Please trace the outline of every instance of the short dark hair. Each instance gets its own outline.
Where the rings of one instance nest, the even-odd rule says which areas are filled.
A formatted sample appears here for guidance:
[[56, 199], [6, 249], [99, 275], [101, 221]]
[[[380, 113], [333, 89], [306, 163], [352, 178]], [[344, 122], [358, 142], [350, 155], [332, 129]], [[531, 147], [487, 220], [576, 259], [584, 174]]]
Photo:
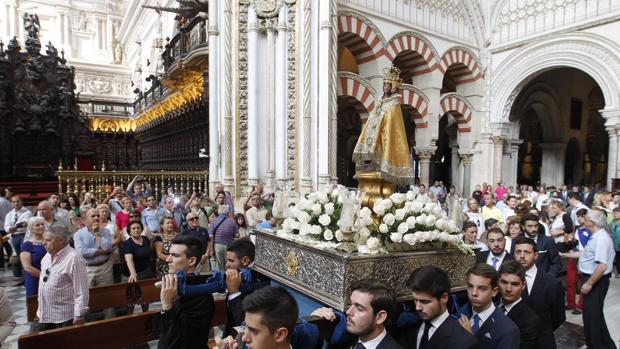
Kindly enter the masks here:
[[227, 246], [226, 251], [229, 252], [233, 252], [240, 261], [244, 257], [249, 257], [251, 261], [254, 261], [255, 255], [255, 245], [250, 240], [244, 239], [239, 239], [234, 241], [229, 245]]
[[278, 328], [285, 327], [288, 331], [288, 338], [289, 340], [297, 321], [299, 311], [297, 303], [291, 294], [283, 288], [274, 286], [265, 286], [251, 293], [244, 298], [242, 303], [243, 309], [246, 313], [260, 314], [261, 318], [261, 323], [268, 327], [271, 332], [275, 332]]
[[498, 273], [493, 267], [486, 263], [477, 263], [467, 271], [467, 278], [471, 274], [489, 279], [492, 288], [496, 288], [498, 285]]
[[534, 252], [537, 252], [537, 246], [535, 241], [534, 243], [534, 240], [523, 235], [519, 235], [521, 236], [518, 236], [513, 240], [512, 245], [516, 247], [519, 244], [528, 244], [532, 246]]
[[[584, 208], [582, 208], [576, 211], [576, 216], [582, 216], [582, 217], [587, 215], [588, 211], [588, 209]], [[613, 210], [616, 211], [616, 209], [620, 208], [620, 207], [618, 207]]]
[[190, 235], [178, 235], [172, 240], [171, 244], [176, 245], [183, 245], [187, 248], [186, 252], [187, 256], [187, 260], [194, 256], [197, 259], [196, 264], [200, 262], [202, 255], [203, 246], [202, 245], [202, 241], [197, 237]]
[[496, 227], [488, 230], [486, 234], [488, 240], [488, 236], [492, 233], [497, 234], [501, 234], [499, 235], [504, 236], [504, 233], [500, 228]]
[[477, 229], [477, 224], [475, 222], [471, 221], [466, 221], [463, 223], [462, 230], [463, 232], [472, 227]]
[[577, 192], [570, 192], [568, 195], [568, 199], [575, 199], [581, 201], [581, 198], [579, 193]]
[[532, 221], [537, 222], [539, 221], [539, 217], [532, 213], [526, 213], [521, 219], [521, 224], [524, 225], [526, 221]]
[[407, 287], [416, 292], [425, 292], [430, 294], [435, 298], [440, 299], [445, 294], [450, 292], [451, 286], [448, 274], [442, 269], [438, 267], [429, 265], [414, 269], [407, 281]]
[[489, 218], [484, 221], [485, 229], [488, 230], [494, 225], [500, 222], [497, 219], [493, 218]]
[[369, 294], [372, 296], [371, 305], [373, 309], [373, 314], [376, 314], [380, 311], [386, 311], [387, 317], [385, 324], [386, 328], [390, 326], [392, 319], [395, 315], [397, 303], [394, 290], [384, 282], [377, 279], [362, 279], [351, 284], [351, 292], [356, 291]]
[[525, 270], [521, 264], [515, 260], [507, 260], [502, 263], [499, 269], [498, 273], [501, 278], [502, 273], [503, 274], [514, 274], [520, 277], [521, 280], [525, 282], [526, 278]]
[[127, 226], [127, 232], [129, 235], [132, 224], [133, 225], [139, 224], [141, 231], [144, 231], [144, 226], [140, 220], [136, 219], [134, 219], [129, 222]]

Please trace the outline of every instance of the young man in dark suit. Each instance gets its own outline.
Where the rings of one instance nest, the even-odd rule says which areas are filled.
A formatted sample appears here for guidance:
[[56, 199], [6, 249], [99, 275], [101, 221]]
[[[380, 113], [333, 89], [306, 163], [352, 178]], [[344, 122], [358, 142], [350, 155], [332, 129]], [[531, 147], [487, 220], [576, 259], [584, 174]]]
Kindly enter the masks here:
[[500, 228], [490, 228], [487, 233], [487, 245], [489, 249], [486, 251], [480, 251], [476, 253], [476, 263], [486, 263], [492, 266], [496, 270], [498, 270], [504, 261], [515, 259], [512, 255], [505, 250], [506, 240], [505, 242], [504, 234]]
[[450, 288], [450, 281], [446, 271], [434, 266], [425, 266], [414, 270], [407, 282], [407, 286], [412, 290], [416, 311], [423, 322], [411, 328], [406, 329], [397, 335], [397, 340], [404, 348], [417, 349], [428, 349], [432, 348], [445, 349], [469, 349], [480, 348], [480, 344], [473, 335], [462, 328], [457, 321], [452, 318], [447, 309]]
[[504, 262], [499, 270], [499, 286], [501, 297], [500, 309], [516, 324], [520, 331], [520, 349], [541, 349], [544, 348], [537, 343], [540, 336], [541, 319], [522, 299], [522, 293], [526, 286], [525, 270], [518, 262], [514, 260]]
[[336, 313], [330, 308], [318, 308], [311, 314], [332, 321], [338, 320], [337, 328], [342, 328], [346, 322], [346, 332], [353, 337], [353, 340], [336, 341], [335, 337], [330, 340], [331, 348], [376, 349], [403, 349], [386, 330], [395, 317], [397, 303], [394, 290], [381, 281], [374, 279], [363, 279], [352, 284], [352, 292], [350, 296], [350, 306], [346, 312], [346, 317], [340, 313]]
[[494, 305], [492, 301], [498, 291], [498, 276], [496, 270], [491, 266], [485, 263], [478, 263], [467, 271], [467, 291], [469, 303], [464, 306], [461, 311], [462, 314], [459, 322], [464, 329], [475, 335], [483, 349], [518, 349], [520, 345], [520, 333], [518, 328], [513, 321], [508, 318], [501, 310]]
[[[528, 213], [522, 217], [521, 222], [522, 228], [525, 233], [525, 237], [529, 238], [535, 242], [538, 251], [537, 256], [538, 256], [535, 262], [538, 269], [546, 273], [555, 278], [558, 276], [562, 269], [561, 261], [553, 238], [545, 236], [544, 231], [541, 231], [539, 221], [539, 217], [531, 213]], [[512, 247], [513, 251], [512, 253], [514, 256], [514, 248], [515, 244], [513, 240]]]
[[525, 303], [533, 309], [542, 320], [541, 330], [539, 344], [545, 348], [556, 348], [554, 331], [566, 320], [564, 304], [565, 299], [564, 292], [559, 280], [552, 277], [542, 269], [538, 268], [535, 262], [540, 257], [537, 251], [537, 245], [533, 240], [523, 236], [519, 236], [512, 241], [515, 248], [515, 258], [522, 265], [525, 270], [526, 276], [526, 289], [523, 293], [523, 299]]

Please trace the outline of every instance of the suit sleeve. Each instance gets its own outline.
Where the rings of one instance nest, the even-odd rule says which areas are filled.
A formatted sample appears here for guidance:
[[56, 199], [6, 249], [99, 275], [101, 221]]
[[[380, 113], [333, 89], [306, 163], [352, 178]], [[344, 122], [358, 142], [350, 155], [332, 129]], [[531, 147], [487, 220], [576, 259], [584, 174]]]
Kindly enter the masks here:
[[557, 329], [561, 324], [565, 322], [566, 318], [565, 305], [565, 297], [564, 292], [559, 280], [553, 280], [556, 281], [549, 286], [553, 288], [550, 293], [552, 296], [550, 300], [550, 311], [552, 319], [553, 329]]
[[245, 296], [242, 294], [227, 302], [228, 315], [232, 316], [233, 323], [237, 326], [241, 325], [244, 320], [245, 312], [243, 311], [242, 302]]
[[554, 278], [558, 276], [562, 270], [562, 266], [558, 251], [554, 242], [550, 238], [549, 240], [547, 252], [548, 250], [549, 266], [548, 274], [554, 277]]
[[540, 334], [541, 323], [540, 318], [536, 317], [528, 320], [525, 326], [519, 328], [521, 335], [520, 340], [521, 338], [521, 346], [525, 348], [536, 348], [538, 344], [538, 338]]
[[[520, 349], [520, 333], [518, 327], [514, 325], [501, 336], [497, 346], [497, 348], [508, 349]], [[508, 320], [512, 322], [509, 318]]]

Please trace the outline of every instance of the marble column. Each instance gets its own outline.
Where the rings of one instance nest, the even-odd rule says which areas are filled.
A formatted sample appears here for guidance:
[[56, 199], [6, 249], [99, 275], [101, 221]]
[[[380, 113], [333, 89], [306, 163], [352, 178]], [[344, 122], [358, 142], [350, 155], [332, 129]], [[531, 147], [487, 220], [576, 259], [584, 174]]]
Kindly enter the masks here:
[[208, 64], [208, 74], [209, 82], [208, 86], [209, 92], [209, 174], [210, 187], [209, 190], [213, 192], [215, 183], [220, 181], [220, 173], [219, 175], [220, 163], [219, 130], [219, 108], [220, 104], [219, 73], [219, 39], [218, 2], [212, 1], [208, 3], [210, 16], [208, 23], [209, 47], [210, 58]]
[[275, 173], [277, 181], [276, 188], [283, 188], [287, 182], [287, 146], [289, 141], [287, 135], [287, 63], [287, 48], [288, 22], [287, 15], [288, 7], [283, 6], [280, 11], [277, 27], [277, 35], [275, 65], [275, 86], [275, 153]]
[[555, 185], [556, 187], [564, 184], [564, 154], [565, 144], [557, 142], [559, 143], [541, 143], [540, 147], [542, 150], [541, 183], [547, 186]]
[[258, 40], [258, 23], [256, 14], [251, 5], [248, 9], [248, 52], [253, 54], [248, 54], [247, 63], [248, 70], [247, 73], [247, 87], [248, 95], [247, 99], [248, 121], [248, 137], [247, 135], [248, 143], [247, 155], [248, 159], [248, 185], [250, 186], [258, 184], [258, 161], [259, 157], [258, 146], [259, 139], [257, 134], [259, 125], [258, 116], [258, 76], [257, 72], [258, 66], [257, 44]]
[[463, 185], [461, 193], [463, 197], [468, 198], [470, 197], [472, 192], [471, 187], [471, 166], [473, 159], [473, 154], [460, 154], [461, 162], [463, 166]]
[[493, 143], [493, 178], [492, 176], [493, 181], [492, 185], [495, 187], [497, 183], [499, 183], [502, 179], [502, 170], [503, 146], [505, 138], [502, 136], [492, 136], [491, 139]]
[[223, 120], [223, 134], [221, 134], [221, 146], [222, 167], [224, 168], [223, 179], [223, 183], [225, 190], [234, 193], [233, 160], [233, 149], [232, 145], [233, 139], [233, 128], [232, 101], [234, 95], [232, 90], [233, 86], [231, 62], [233, 57], [232, 46], [232, 13], [231, 2], [225, 0], [224, 5], [223, 20], [223, 31], [224, 49], [223, 56], [227, 58], [222, 61], [223, 69], [222, 68], [223, 77], [223, 101], [223, 112], [220, 120]]
[[267, 97], [265, 102], [267, 105], [267, 113], [265, 123], [267, 134], [267, 139], [265, 140], [268, 144], [267, 149], [267, 165], [264, 184], [266, 192], [274, 192], [275, 168], [275, 141], [275, 122], [274, 118], [275, 110], [275, 59], [275, 33], [277, 22], [277, 18], [264, 19], [260, 22], [262, 29], [266, 31], [267, 37], [267, 63], [266, 91]]
[[302, 69], [302, 102], [301, 115], [302, 123], [300, 139], [302, 152], [301, 161], [301, 166], [302, 170], [300, 184], [300, 192], [305, 193], [312, 191], [311, 164], [311, 124], [312, 120], [311, 115], [311, 81], [312, 77], [311, 73], [312, 53], [311, 45], [312, 5], [312, 0], [304, 0], [303, 5], [302, 33], [303, 33], [301, 49]]
[[605, 124], [609, 137], [609, 139], [607, 173], [607, 179], [606, 183], [607, 189], [611, 190], [613, 178], [620, 178], [620, 156], [618, 156], [618, 151], [620, 151], [620, 109], [604, 109], [599, 111], [602, 117], [606, 120]]
[[427, 149], [419, 150], [416, 149], [416, 153], [419, 159], [420, 173], [419, 172], [420, 180], [420, 184], [424, 184], [428, 189], [430, 178], [430, 164], [431, 158], [434, 152], [434, 150]]

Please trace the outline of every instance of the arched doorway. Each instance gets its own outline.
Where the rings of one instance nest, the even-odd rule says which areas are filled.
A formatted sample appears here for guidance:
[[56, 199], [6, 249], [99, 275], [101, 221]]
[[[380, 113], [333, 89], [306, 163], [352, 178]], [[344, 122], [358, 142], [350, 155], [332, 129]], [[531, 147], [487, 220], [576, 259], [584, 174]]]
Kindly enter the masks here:
[[454, 177], [453, 164], [458, 164], [458, 162], [453, 161], [453, 157], [458, 150], [458, 144], [457, 140], [458, 134], [458, 130], [457, 121], [455, 117], [449, 113], [445, 113], [440, 119], [439, 124], [437, 146], [435, 153], [431, 159], [432, 164], [430, 178], [434, 181], [443, 181], [444, 185], [448, 186], [455, 183]]
[[337, 147], [337, 169], [338, 183], [348, 187], [357, 187], [357, 182], [353, 177], [355, 174], [355, 164], [352, 160], [352, 155], [356, 144], [362, 129], [362, 120], [360, 116], [360, 110], [365, 111], [364, 106], [354, 98], [349, 96], [340, 96], [338, 99], [338, 123], [337, 138], [338, 142]]
[[534, 185], [541, 184], [559, 186], [565, 184], [572, 185], [606, 183], [608, 139], [603, 120], [599, 112], [604, 106], [604, 100], [599, 86], [587, 73], [575, 68], [562, 67], [545, 71], [532, 78], [517, 97], [511, 111], [510, 119], [513, 127], [513, 136], [522, 141], [518, 152], [517, 183]]

